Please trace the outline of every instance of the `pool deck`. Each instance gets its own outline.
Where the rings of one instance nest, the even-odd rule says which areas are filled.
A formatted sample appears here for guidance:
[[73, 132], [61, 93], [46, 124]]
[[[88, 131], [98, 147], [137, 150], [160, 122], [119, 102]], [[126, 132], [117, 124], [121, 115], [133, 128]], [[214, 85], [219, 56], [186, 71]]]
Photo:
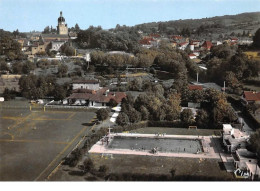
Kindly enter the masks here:
[[219, 153], [218, 152], [217, 153], [215, 147], [214, 149], [215, 144], [212, 140], [212, 136], [201, 136], [179, 135], [162, 135], [148, 134], [126, 133], [122, 133], [112, 134], [112, 133], [109, 135], [112, 140], [114, 136], [129, 137], [137, 137], [158, 138], [168, 138], [189, 139], [197, 139], [201, 140], [202, 145], [204, 152], [198, 153], [199, 154], [193, 153], [174, 153], [158, 152], [155, 154], [153, 154], [147, 151], [141, 151], [126, 149], [117, 149], [113, 148], [113, 149], [108, 148], [107, 144], [105, 142], [102, 146], [102, 144], [101, 140], [99, 141], [94, 145], [92, 147], [89, 151], [89, 153], [104, 154], [118, 154], [135, 155], [156, 156], [174, 157], [193, 158], [206, 158], [219, 159], [220, 157]]

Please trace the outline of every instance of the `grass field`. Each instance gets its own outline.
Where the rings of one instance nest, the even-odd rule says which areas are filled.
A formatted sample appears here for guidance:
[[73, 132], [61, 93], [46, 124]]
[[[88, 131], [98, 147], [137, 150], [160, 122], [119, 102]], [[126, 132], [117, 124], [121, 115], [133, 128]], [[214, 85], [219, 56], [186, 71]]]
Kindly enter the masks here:
[[248, 57], [256, 60], [260, 61], [260, 53], [259, 55], [260, 52], [258, 51], [247, 51], [245, 52], [244, 52]]
[[[0, 181], [22, 181], [42, 180], [58, 165], [62, 158], [68, 154], [75, 146], [82, 137], [91, 127], [83, 125], [89, 122], [94, 118], [95, 114], [96, 113], [87, 111], [83, 112], [67, 111], [50, 111], [34, 110], [30, 111], [26, 106], [27, 102], [20, 102], [21, 108], [17, 109], [0, 109]], [[19, 106], [19, 101], [14, 103], [18, 106]], [[9, 101], [11, 106], [13, 103]]]
[[[97, 154], [91, 154], [90, 157], [94, 163], [95, 169], [98, 169], [101, 165], [105, 165], [109, 168], [107, 174], [112, 173], [128, 173], [155, 174], [159, 174], [170, 175], [170, 170], [173, 169], [175, 170], [175, 176], [197, 176], [213, 178], [217, 178], [223, 180], [235, 180], [232, 174], [226, 172], [221, 165], [220, 160], [216, 159], [206, 159], [184, 158], [164, 157], [143, 156], [133, 155], [113, 155], [113, 157], [106, 156], [102, 157], [101, 155]], [[84, 181], [88, 174], [81, 176], [75, 176], [69, 175], [69, 171], [78, 170], [76, 167], [72, 168], [67, 166], [63, 166], [51, 177], [50, 181]]]
[[142, 128], [130, 131], [132, 133], [150, 134], [163, 133], [165, 133], [169, 135], [198, 135], [202, 136], [221, 135], [221, 131], [218, 129], [196, 129], [178, 128], [171, 128], [153, 127], [149, 127], [147, 128]]
[[252, 90], [253, 91], [260, 91], [260, 87], [255, 85], [244, 84], [243, 86], [246, 88], [248, 88]]

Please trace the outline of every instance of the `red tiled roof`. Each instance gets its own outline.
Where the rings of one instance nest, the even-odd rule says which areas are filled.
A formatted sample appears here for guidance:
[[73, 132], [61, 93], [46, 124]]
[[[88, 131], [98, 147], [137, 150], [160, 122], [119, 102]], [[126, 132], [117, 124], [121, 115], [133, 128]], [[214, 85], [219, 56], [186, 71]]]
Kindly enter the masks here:
[[202, 46], [203, 47], [208, 48], [206, 49], [210, 49], [212, 47], [212, 43], [209, 41], [205, 41]]
[[190, 56], [196, 56], [196, 55], [192, 53], [190, 54], [188, 55]]
[[68, 99], [81, 99], [93, 101], [103, 103], [107, 103], [112, 99], [113, 99], [118, 103], [119, 103], [123, 100], [122, 99], [126, 97], [126, 94], [123, 92], [107, 92], [106, 94], [106, 90], [108, 90], [108, 88], [103, 88], [97, 91], [81, 90], [79, 90], [68, 97]]
[[153, 33], [148, 36], [153, 37], [157, 38], [162, 37], [158, 34]]
[[247, 101], [260, 101], [260, 92], [245, 91], [244, 92], [244, 96]]
[[178, 44], [181, 46], [186, 45], [189, 43], [187, 42], [183, 42]]
[[170, 38], [175, 39], [182, 39], [182, 36], [178, 35], [174, 35]]
[[189, 90], [203, 90], [203, 87], [200, 85], [190, 85], [188, 86]]
[[149, 45], [151, 44], [150, 41], [154, 41], [154, 39], [152, 38], [145, 38], [139, 41], [140, 44]]

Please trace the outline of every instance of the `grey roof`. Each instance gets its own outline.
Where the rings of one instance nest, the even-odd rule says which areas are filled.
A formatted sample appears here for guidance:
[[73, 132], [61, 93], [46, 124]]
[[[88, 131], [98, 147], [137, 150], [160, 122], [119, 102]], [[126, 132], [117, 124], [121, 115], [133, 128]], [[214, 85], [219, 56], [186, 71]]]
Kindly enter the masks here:
[[237, 152], [241, 159], [242, 158], [250, 158], [255, 159], [256, 158], [256, 154], [247, 150], [248, 149], [238, 149]]
[[69, 38], [69, 36], [67, 35], [53, 34], [42, 34], [40, 35], [44, 38]]

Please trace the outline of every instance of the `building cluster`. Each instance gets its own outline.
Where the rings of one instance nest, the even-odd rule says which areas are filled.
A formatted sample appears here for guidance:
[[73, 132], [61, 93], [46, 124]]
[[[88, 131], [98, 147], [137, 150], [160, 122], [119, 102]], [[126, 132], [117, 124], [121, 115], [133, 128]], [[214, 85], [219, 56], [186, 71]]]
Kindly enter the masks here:
[[68, 31], [68, 27], [66, 23], [65, 24], [65, 19], [62, 14], [62, 12], [60, 12], [60, 16], [58, 19], [57, 32], [55, 33], [52, 32], [47, 34], [41, 33], [39, 33], [29, 34], [27, 38], [20, 38], [16, 39], [20, 44], [24, 53], [24, 54], [28, 55], [29, 59], [34, 57], [35, 55], [39, 55], [46, 54], [49, 50], [49, 52], [56, 51], [54, 52], [59, 52], [62, 45], [76, 38], [76, 33], [70, 32]]
[[[231, 168], [234, 172], [236, 176], [242, 176], [245, 175], [249, 177], [253, 178], [256, 176], [260, 176], [260, 170], [258, 164], [257, 156], [256, 153], [254, 153], [248, 150], [247, 147], [249, 145], [249, 141], [250, 137], [244, 130], [243, 132], [243, 124], [239, 127], [233, 127], [232, 125], [228, 124], [223, 124], [223, 144], [227, 152], [231, 154], [231, 157], [225, 162], [231, 164]], [[230, 169], [227, 164], [226, 169]], [[241, 173], [238, 175], [237, 172]], [[233, 166], [235, 168], [233, 169], [232, 168]]]
[[119, 104], [126, 95], [124, 92], [110, 92], [108, 87], [100, 87], [100, 84], [98, 80], [78, 80], [72, 82], [72, 93], [70, 96], [63, 100], [63, 105], [80, 106], [85, 106], [97, 108], [105, 107], [109, 106], [109, 104], [113, 99], [114, 103]]
[[201, 52], [205, 51], [209, 51], [213, 46], [217, 46], [223, 44], [227, 44], [231, 46], [235, 45], [244, 46], [249, 45], [254, 41], [250, 40], [246, 40], [240, 39], [234, 37], [223, 40], [199, 40], [187, 38], [180, 35], [171, 35], [167, 37], [162, 37], [161, 35], [152, 33], [153, 34], [147, 35], [143, 35], [142, 39], [139, 42], [140, 45], [145, 48], [158, 47], [162, 41], [163, 40], [171, 47], [182, 50], [188, 50], [192, 53], [189, 54], [190, 59], [194, 59], [199, 57]]

